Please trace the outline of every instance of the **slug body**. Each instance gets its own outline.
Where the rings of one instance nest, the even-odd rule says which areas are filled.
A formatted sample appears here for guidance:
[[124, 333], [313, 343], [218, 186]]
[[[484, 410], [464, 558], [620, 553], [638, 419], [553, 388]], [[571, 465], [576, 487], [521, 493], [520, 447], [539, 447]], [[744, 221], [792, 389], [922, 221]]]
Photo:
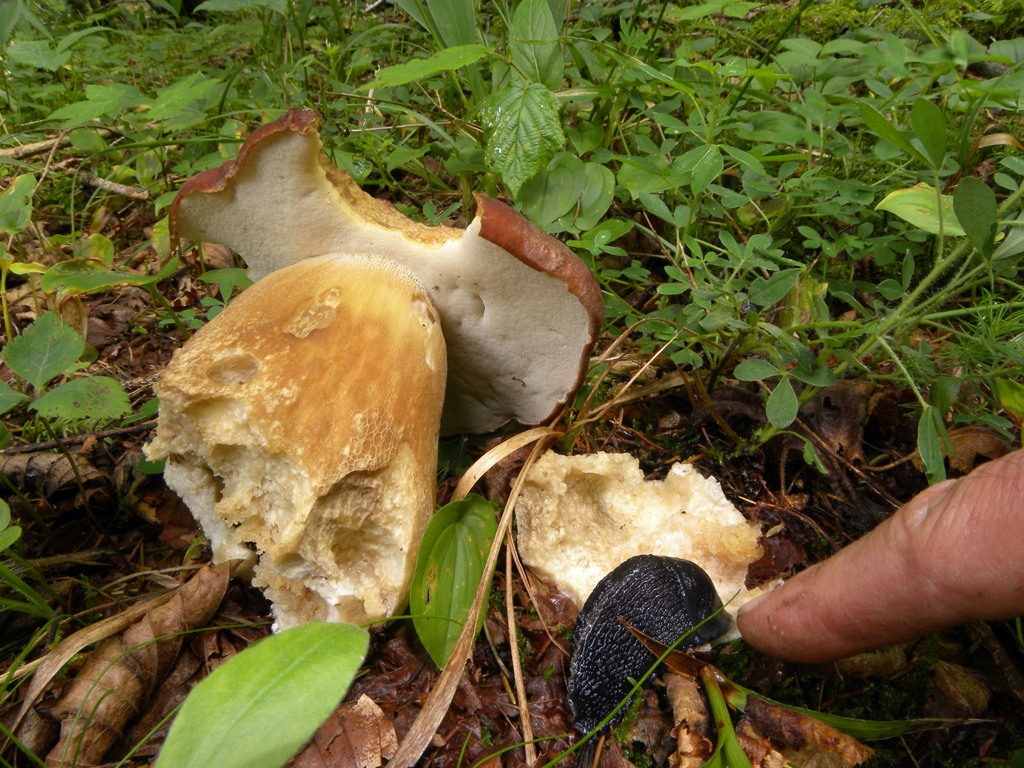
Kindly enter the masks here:
[[710, 642], [729, 630], [733, 620], [721, 611], [695, 631], [689, 632], [723, 606], [712, 581], [698, 565], [684, 559], [651, 555], [638, 555], [623, 562], [597, 584], [579, 614], [574, 632], [568, 683], [568, 694], [574, 728], [581, 734], [591, 731], [609, 714], [657, 659], [621, 622], [620, 618], [667, 647], [686, 633], [691, 632], [677, 647], [692, 647]]

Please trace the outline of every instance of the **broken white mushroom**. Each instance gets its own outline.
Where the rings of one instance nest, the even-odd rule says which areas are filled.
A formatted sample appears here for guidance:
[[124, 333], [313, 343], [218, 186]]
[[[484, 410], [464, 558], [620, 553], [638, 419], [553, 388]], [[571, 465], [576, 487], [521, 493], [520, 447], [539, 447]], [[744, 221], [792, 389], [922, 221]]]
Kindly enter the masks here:
[[253, 132], [232, 162], [193, 177], [181, 189], [170, 210], [172, 230], [185, 239], [223, 243], [243, 256], [254, 280], [301, 259], [332, 252], [367, 253], [392, 260], [412, 272], [426, 289], [440, 317], [450, 357], [442, 433], [489, 432], [512, 420], [537, 425], [548, 418], [580, 384], [604, 314], [600, 289], [586, 265], [561, 242], [538, 229], [504, 203], [477, 195], [477, 216], [464, 231], [446, 226], [430, 227], [411, 221], [389, 204], [367, 195], [323, 154], [315, 111], [292, 111]]
[[415, 224], [388, 205], [366, 195], [322, 153], [315, 113], [299, 110], [253, 132], [234, 161], [193, 178], [182, 187], [171, 209], [171, 227], [176, 235], [228, 245], [243, 257], [259, 279], [178, 351], [157, 388], [161, 404], [158, 432], [146, 451], [152, 459], [167, 457], [165, 479], [190, 507], [211, 540], [216, 560], [246, 556], [256, 560], [254, 584], [266, 587], [279, 629], [308, 620], [374, 621], [395, 613], [405, 602], [423, 527], [433, 510], [438, 432], [490, 431], [512, 419], [535, 424], [554, 414], [579, 385], [603, 314], [599, 288], [584, 264], [563, 245], [502, 204], [479, 196], [477, 216], [465, 231]]
[[674, 464], [663, 481], [645, 480], [637, 459], [627, 454], [609, 453], [567, 456], [548, 451], [529, 469], [516, 504], [517, 546], [521, 560], [537, 574], [552, 583], [582, 607], [598, 581], [632, 556], [652, 554], [689, 559], [708, 572], [729, 614], [757, 593], [744, 587], [748, 565], [761, 557], [760, 526], [746, 520], [725, 496], [717, 480], [703, 476], [689, 464]]

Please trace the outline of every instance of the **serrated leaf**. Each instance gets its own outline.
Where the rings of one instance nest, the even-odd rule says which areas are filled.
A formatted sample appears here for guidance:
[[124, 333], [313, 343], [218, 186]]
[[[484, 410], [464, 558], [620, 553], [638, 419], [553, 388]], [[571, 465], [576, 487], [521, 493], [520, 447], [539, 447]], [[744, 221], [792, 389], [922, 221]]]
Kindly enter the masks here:
[[15, 178], [12, 184], [0, 196], [0, 233], [7, 234], [15, 234], [21, 231], [29, 224], [32, 214], [32, 197], [36, 183], [35, 177], [30, 174], [24, 174]]
[[789, 377], [783, 377], [768, 397], [765, 408], [767, 418], [772, 425], [780, 429], [785, 428], [792, 424], [798, 414], [799, 406], [798, 400]]
[[953, 194], [953, 207], [955, 214], [972, 246], [986, 258], [990, 258], [994, 250], [997, 225], [997, 204], [995, 194], [989, 186], [976, 177], [969, 176], [962, 179]]
[[220, 86], [219, 80], [204, 73], [194, 73], [159, 90], [152, 106], [146, 115], [149, 120], [156, 121], [164, 120], [171, 117], [175, 117], [189, 105], [201, 99], [212, 90]]
[[278, 768], [284, 765], [304, 744], [341, 701], [366, 655], [369, 635], [358, 627], [337, 623], [309, 623], [270, 636], [230, 658], [197, 685], [187, 697], [170, 730], [156, 762], [157, 768], [192, 768], [196, 766], [216, 766], [220, 768]]
[[516, 197], [523, 183], [537, 174], [565, 144], [565, 137], [560, 123], [558, 103], [553, 93], [542, 84], [521, 82], [508, 87], [496, 95], [488, 114], [490, 129], [485, 154], [485, 161], [490, 168], [499, 174], [512, 195]]
[[79, 334], [63, 323], [54, 312], [45, 312], [20, 335], [11, 340], [5, 347], [2, 354], [3, 361], [19, 376], [29, 382], [37, 391], [41, 391], [52, 379], [71, 371], [85, 349], [85, 342]]
[[762, 360], [752, 358], [741, 361], [735, 368], [732, 375], [737, 379], [743, 381], [760, 381], [774, 376], [778, 376], [780, 372], [776, 366], [769, 362]]
[[[911, 188], [893, 191], [875, 206], [879, 210], [890, 212], [922, 230], [931, 234], [943, 234], [947, 236], [962, 236], [966, 234], [958, 221], [954, 210], [952, 197], [940, 194], [930, 185], [925, 183], [920, 183]], [[941, 202], [942, 215], [940, 227], [939, 207]]]
[[46, 418], [78, 421], [91, 420], [104, 421], [118, 418], [130, 412], [131, 406], [128, 396], [120, 384], [110, 377], [93, 376], [91, 377], [71, 380], [54, 388], [32, 403], [29, 408]]
[[405, 63], [380, 69], [370, 83], [363, 87], [363, 89], [394, 87], [423, 79], [442, 72], [453, 71], [481, 60], [489, 54], [490, 50], [486, 45], [470, 44], [444, 49], [427, 58], [411, 60]]
[[542, 84], [553, 91], [560, 87], [564, 70], [563, 56], [555, 20], [547, 0], [522, 0], [514, 12], [510, 29], [510, 50], [513, 63], [531, 80]]
[[410, 592], [410, 610], [418, 637], [439, 668], [443, 668], [455, 646], [472, 604], [496, 530], [496, 524], [493, 505], [481, 497], [471, 494], [464, 499], [447, 504], [434, 515], [426, 529], [418, 555]]
[[911, 125], [915, 135], [925, 149], [925, 153], [933, 168], [940, 168], [946, 156], [946, 126], [944, 117], [940, 109], [928, 99], [921, 97], [916, 99], [911, 109]]

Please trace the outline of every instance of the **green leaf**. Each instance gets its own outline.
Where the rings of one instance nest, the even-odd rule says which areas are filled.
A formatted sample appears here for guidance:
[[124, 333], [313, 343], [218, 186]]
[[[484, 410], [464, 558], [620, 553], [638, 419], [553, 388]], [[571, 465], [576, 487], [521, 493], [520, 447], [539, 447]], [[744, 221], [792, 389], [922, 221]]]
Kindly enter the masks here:
[[113, 116], [130, 106], [137, 106], [149, 104], [150, 100], [143, 96], [139, 90], [133, 86], [120, 84], [116, 85], [90, 84], [85, 87], [86, 99], [66, 106], [50, 114], [49, 119], [62, 121], [60, 128], [67, 129], [79, 126], [101, 117]]
[[447, 504], [434, 515], [426, 529], [416, 563], [410, 594], [410, 610], [418, 637], [439, 668], [443, 668], [453, 650], [471, 607], [496, 530], [494, 507], [487, 499], [471, 494], [464, 499]]
[[217, 79], [202, 73], [194, 73], [158, 91], [152, 106], [146, 114], [147, 119], [153, 121], [161, 121], [172, 117], [176, 117], [190, 105], [206, 96], [209, 92], [219, 87], [221, 82]]
[[516, 197], [522, 184], [540, 172], [558, 150], [564, 146], [565, 138], [559, 118], [558, 102], [553, 93], [542, 84], [522, 82], [508, 87], [497, 94], [488, 113], [490, 128], [485, 154], [485, 161], [491, 169], [499, 174], [512, 195]]
[[29, 224], [32, 214], [32, 197], [36, 183], [35, 177], [29, 173], [17, 177], [4, 193], [0, 195], [0, 233], [7, 234], [16, 234], [21, 231]]
[[940, 109], [929, 100], [920, 96], [914, 103], [911, 110], [911, 125], [915, 135], [923, 146], [930, 165], [936, 169], [941, 167], [946, 155], [946, 126], [944, 117]]
[[751, 282], [748, 293], [749, 300], [760, 307], [764, 308], [771, 307], [783, 299], [797, 282], [803, 270], [799, 268], [789, 268], [774, 273], [768, 278], [758, 277]]
[[369, 642], [366, 631], [348, 624], [309, 623], [273, 635], [240, 652], [221, 665], [191, 691], [173, 723], [156, 763], [158, 768], [193, 768], [197, 766], [216, 766], [220, 768], [277, 768], [284, 765], [306, 742], [342, 699], [364, 659]]
[[691, 150], [684, 154], [673, 167], [673, 172], [688, 172], [692, 174], [690, 183], [691, 191], [694, 195], [700, 194], [720, 175], [724, 167], [724, 162], [721, 151], [717, 145], [705, 145]]
[[563, 52], [558, 39], [558, 31], [548, 0], [522, 0], [514, 12], [510, 28], [510, 50], [512, 61], [530, 80], [542, 84], [553, 92], [561, 86], [564, 70]]
[[[934, 188], [925, 183], [920, 183], [911, 188], [898, 190], [889, 194], [875, 207], [879, 210], [887, 211], [896, 215], [920, 229], [931, 234], [944, 234], [948, 236], [962, 236], [966, 234], [957, 219], [951, 196], [938, 193]], [[941, 227], [939, 213], [941, 200]]]
[[88, 293], [124, 284], [140, 286], [150, 285], [168, 277], [176, 271], [179, 263], [177, 258], [172, 258], [160, 272], [154, 275], [148, 275], [122, 269], [112, 269], [101, 262], [89, 259], [70, 259], [59, 262], [47, 270], [40, 282], [43, 290]]
[[200, 280], [207, 284], [217, 286], [220, 299], [226, 302], [237, 292], [239, 293], [253, 283], [246, 270], [241, 268], [222, 268], [208, 271], [200, 275]]
[[859, 107], [862, 120], [872, 133], [904, 150], [907, 154], [930, 166], [929, 160], [906, 138], [902, 132], [893, 125], [876, 109], [862, 100]]
[[606, 166], [595, 163], [586, 163], [584, 167], [586, 178], [583, 191], [579, 201], [578, 209], [571, 214], [571, 224], [579, 230], [584, 231], [594, 228], [606, 214], [614, 199], [615, 179], [614, 173]]
[[798, 414], [799, 406], [798, 400], [789, 377], [784, 376], [779, 382], [769, 396], [765, 406], [767, 418], [772, 425], [778, 428], [785, 428], [792, 424]]
[[0, 381], [0, 414], [4, 414], [20, 403], [28, 399], [27, 396], [15, 390], [6, 382]]
[[993, 382], [994, 392], [1002, 408], [1014, 417], [1018, 424], [1024, 422], [1024, 385], [1010, 379], [997, 378]]
[[46, 40], [16, 40], [9, 45], [6, 52], [12, 62], [27, 67], [41, 69], [51, 72], [55, 72], [69, 60], [72, 52], [67, 50], [62, 51], [54, 49]]
[[780, 371], [774, 364], [760, 359], [751, 358], [742, 361], [736, 366], [733, 372], [734, 377], [742, 381], [761, 381], [776, 376], [780, 375]]
[[583, 163], [577, 156], [567, 152], [561, 152], [552, 160], [541, 173], [524, 183], [519, 192], [518, 199], [522, 205], [522, 212], [541, 228], [545, 228], [575, 208], [586, 188], [588, 176]]
[[85, 343], [81, 336], [66, 324], [53, 312], [45, 312], [20, 335], [11, 340], [4, 349], [2, 355], [3, 360], [16, 374], [30, 383], [37, 391], [41, 391], [48, 382], [60, 375], [73, 371], [76, 363], [85, 349]]
[[986, 258], [991, 258], [994, 250], [997, 225], [997, 202], [993, 190], [981, 180], [972, 176], [967, 176], [961, 180], [954, 192], [953, 199], [953, 207], [955, 214], [972, 246]]
[[75, 379], [64, 383], [54, 388], [33, 402], [29, 407], [45, 418], [79, 421], [90, 420], [104, 421], [118, 418], [130, 412], [131, 406], [128, 396], [120, 384], [112, 378], [103, 376], [93, 376], [87, 378]]
[[444, 49], [427, 58], [414, 59], [402, 64], [383, 68], [377, 71], [372, 81], [361, 88], [364, 90], [393, 87], [420, 80], [442, 72], [453, 71], [478, 61], [490, 54], [491, 49], [486, 46], [478, 44], [470, 44]]
[[229, 13], [259, 10], [265, 9], [282, 15], [286, 14], [287, 0], [206, 0], [195, 9], [199, 12], [222, 12]]
[[929, 405], [924, 408], [919, 418], [918, 427], [917, 446], [920, 457], [925, 469], [929, 483], [933, 484], [945, 479], [945, 467], [942, 443], [946, 436], [946, 431], [939, 412], [935, 407]]

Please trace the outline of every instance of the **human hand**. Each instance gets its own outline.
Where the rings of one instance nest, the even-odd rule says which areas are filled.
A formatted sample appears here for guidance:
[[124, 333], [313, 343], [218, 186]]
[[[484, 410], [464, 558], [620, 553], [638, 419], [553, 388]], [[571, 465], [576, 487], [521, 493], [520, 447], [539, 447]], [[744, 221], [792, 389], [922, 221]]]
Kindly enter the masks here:
[[1024, 449], [982, 465], [963, 478], [942, 482], [918, 494], [879, 526], [832, 557], [796, 575], [780, 587], [740, 608], [737, 619], [741, 634], [749, 644], [770, 655], [791, 661], [823, 662], [926, 635], [931, 632], [971, 620], [1010, 618], [1024, 614]]

